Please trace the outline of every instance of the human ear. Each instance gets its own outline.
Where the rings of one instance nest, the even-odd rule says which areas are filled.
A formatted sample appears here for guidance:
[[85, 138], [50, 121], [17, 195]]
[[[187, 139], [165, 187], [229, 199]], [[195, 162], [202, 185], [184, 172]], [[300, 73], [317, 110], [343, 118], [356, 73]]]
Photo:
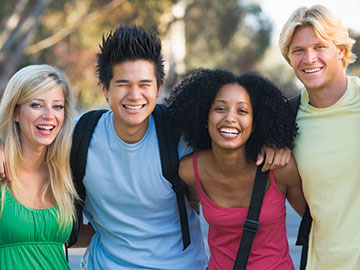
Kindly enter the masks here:
[[157, 97], [159, 97], [161, 91], [164, 85], [164, 80], [163, 78], [160, 82], [159, 86], [158, 87], [157, 93]]
[[346, 50], [345, 49], [343, 46], [340, 46], [339, 48], [338, 46], [339, 52], [338, 56], [339, 54], [339, 60], [343, 60], [343, 59], [345, 55]]
[[19, 121], [19, 117], [18, 119], [19, 115], [19, 107], [20, 106], [16, 105], [14, 113], [15, 117], [15, 122], [18, 123]]
[[103, 96], [107, 99], [108, 97], [108, 91], [103, 83], [101, 83], [100, 86]]

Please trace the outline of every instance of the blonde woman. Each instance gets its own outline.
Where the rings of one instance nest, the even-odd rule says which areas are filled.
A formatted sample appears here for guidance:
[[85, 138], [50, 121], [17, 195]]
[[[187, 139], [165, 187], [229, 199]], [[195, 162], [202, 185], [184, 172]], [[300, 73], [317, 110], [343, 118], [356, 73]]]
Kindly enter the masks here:
[[3, 143], [8, 179], [1, 181], [0, 234], [0, 269], [70, 269], [63, 251], [63, 245], [68, 239], [74, 219], [74, 208], [73, 203], [77, 196], [72, 181], [69, 160], [74, 112], [74, 99], [71, 87], [65, 76], [56, 68], [46, 65], [32, 65], [19, 70], [10, 80], [5, 90], [0, 107], [0, 136]]

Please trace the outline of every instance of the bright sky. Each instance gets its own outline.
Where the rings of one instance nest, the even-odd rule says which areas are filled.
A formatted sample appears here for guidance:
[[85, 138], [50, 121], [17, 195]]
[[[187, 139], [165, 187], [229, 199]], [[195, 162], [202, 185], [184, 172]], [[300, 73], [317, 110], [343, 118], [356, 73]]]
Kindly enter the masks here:
[[301, 6], [305, 6], [309, 7], [316, 4], [320, 4], [326, 6], [336, 14], [342, 21], [347, 28], [350, 28], [360, 33], [360, 0], [293, 0], [254, 0], [259, 3], [262, 8], [266, 13], [272, 20], [274, 24], [273, 35], [273, 41], [277, 43], [280, 32], [283, 25], [291, 14], [295, 9]]

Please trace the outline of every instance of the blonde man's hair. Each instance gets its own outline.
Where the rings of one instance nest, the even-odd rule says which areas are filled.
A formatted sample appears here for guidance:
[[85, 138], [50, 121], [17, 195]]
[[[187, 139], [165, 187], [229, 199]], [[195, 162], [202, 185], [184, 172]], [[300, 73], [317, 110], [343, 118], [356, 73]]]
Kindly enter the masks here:
[[315, 5], [309, 8], [305, 7], [301, 7], [294, 11], [285, 24], [281, 32], [279, 40], [279, 44], [281, 52], [286, 61], [290, 64], [289, 53], [289, 47], [295, 32], [299, 27], [312, 26], [317, 36], [321, 39], [331, 41], [338, 47], [343, 47], [345, 50], [345, 54], [342, 60], [342, 64], [345, 69], [349, 63], [350, 64], [356, 60], [356, 55], [351, 52], [352, 47], [355, 41], [349, 37], [349, 34], [339, 18], [327, 8], [321, 5]]
[[3, 209], [5, 196], [5, 186], [11, 187], [13, 193], [17, 195], [16, 191], [22, 190], [18, 172], [22, 165], [22, 150], [20, 138], [20, 131], [18, 125], [15, 121], [18, 106], [30, 101], [37, 96], [57, 86], [61, 87], [64, 93], [65, 100], [64, 107], [64, 121], [58, 134], [54, 140], [47, 148], [45, 158], [45, 162], [49, 175], [49, 181], [45, 186], [43, 192], [43, 199], [47, 191], [51, 191], [59, 210], [54, 212], [56, 214], [60, 227], [64, 228], [75, 220], [75, 216], [74, 200], [79, 198], [73, 184], [71, 171], [69, 162], [75, 111], [75, 102], [71, 86], [67, 78], [61, 71], [54, 67], [47, 65], [30, 65], [19, 70], [9, 81], [3, 95], [0, 106], [0, 138], [3, 144], [7, 169], [12, 178], [11, 182], [7, 180], [2, 181], [1, 196], [1, 214]]

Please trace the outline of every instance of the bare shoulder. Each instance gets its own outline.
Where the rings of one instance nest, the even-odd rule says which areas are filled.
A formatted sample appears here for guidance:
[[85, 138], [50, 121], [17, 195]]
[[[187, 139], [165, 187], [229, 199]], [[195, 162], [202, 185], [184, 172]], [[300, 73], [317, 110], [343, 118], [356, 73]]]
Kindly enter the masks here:
[[198, 213], [198, 204], [199, 200], [198, 195], [197, 184], [194, 171], [192, 159], [193, 158], [193, 154], [189, 154], [191, 155], [184, 156], [181, 160], [179, 166], [179, 175], [182, 180], [183, 180], [187, 187], [188, 193], [188, 197], [189, 201], [192, 205], [192, 206]]

